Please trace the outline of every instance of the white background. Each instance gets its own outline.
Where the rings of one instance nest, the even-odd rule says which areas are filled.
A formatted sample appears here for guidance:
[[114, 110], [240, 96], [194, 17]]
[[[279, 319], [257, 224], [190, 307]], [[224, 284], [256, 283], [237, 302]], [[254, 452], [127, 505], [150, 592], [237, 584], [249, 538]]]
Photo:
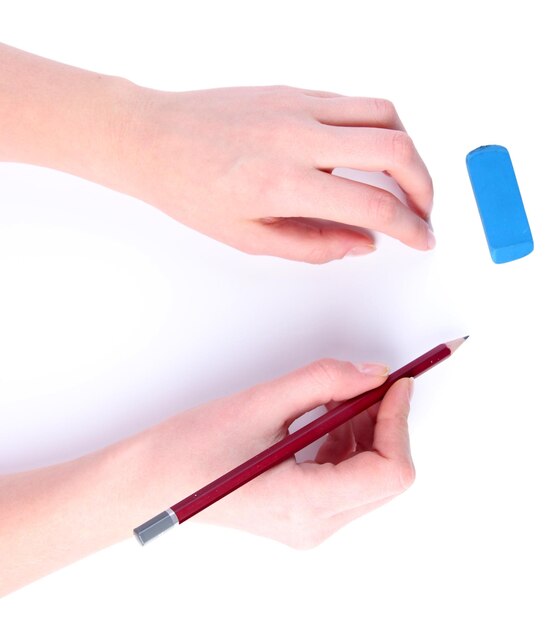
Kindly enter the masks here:
[[[556, 624], [557, 517], [554, 511], [558, 462], [555, 357], [557, 240], [556, 195], [556, 40], [554, 22], [543, 2], [253, 2], [49, 2], [18, 0], [0, 8], [0, 41], [52, 58], [161, 89], [188, 90], [231, 85], [281, 84], [391, 99], [429, 168], [435, 182], [434, 226], [439, 245], [433, 253], [417, 253], [381, 236], [376, 254], [315, 267], [276, 259], [249, 257], [187, 229], [148, 205], [70, 176], [24, 165], [0, 164], [0, 472], [10, 472], [69, 459], [112, 442], [189, 406], [245, 388], [323, 356], [383, 360], [396, 367], [442, 341], [469, 333], [472, 337], [451, 360], [417, 381], [410, 424], [417, 479], [411, 490], [382, 509], [356, 521], [316, 549], [300, 553], [268, 540], [216, 527], [186, 524], [142, 550], [132, 538], [30, 585], [0, 601], [1, 624], [72, 623], [277, 623], [472, 624]], [[501, 143], [510, 150], [536, 242], [531, 256], [499, 267], [491, 262], [465, 169], [465, 153], [486, 143]]]

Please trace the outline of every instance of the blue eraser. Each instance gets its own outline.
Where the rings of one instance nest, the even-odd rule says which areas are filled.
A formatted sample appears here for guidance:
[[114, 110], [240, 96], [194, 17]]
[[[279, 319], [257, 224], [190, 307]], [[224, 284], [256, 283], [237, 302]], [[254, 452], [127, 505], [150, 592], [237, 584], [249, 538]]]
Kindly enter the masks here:
[[515, 260], [529, 254], [534, 248], [532, 236], [509, 153], [505, 147], [497, 145], [486, 145], [469, 152], [466, 158], [468, 171], [485, 234], [492, 258], [495, 263], [503, 263]]

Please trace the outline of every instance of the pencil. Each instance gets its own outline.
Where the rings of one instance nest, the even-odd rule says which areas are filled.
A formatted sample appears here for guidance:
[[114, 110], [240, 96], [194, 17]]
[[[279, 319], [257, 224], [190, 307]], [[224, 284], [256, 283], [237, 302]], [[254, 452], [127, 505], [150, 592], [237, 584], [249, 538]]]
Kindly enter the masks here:
[[467, 336], [437, 346], [391, 374], [382, 385], [346, 401], [308, 424], [192, 494], [133, 530], [139, 542], [143, 545], [166, 530], [185, 521], [282, 461], [286, 460], [305, 447], [382, 400], [390, 387], [398, 380], [404, 378], [415, 378], [447, 358], [466, 340]]

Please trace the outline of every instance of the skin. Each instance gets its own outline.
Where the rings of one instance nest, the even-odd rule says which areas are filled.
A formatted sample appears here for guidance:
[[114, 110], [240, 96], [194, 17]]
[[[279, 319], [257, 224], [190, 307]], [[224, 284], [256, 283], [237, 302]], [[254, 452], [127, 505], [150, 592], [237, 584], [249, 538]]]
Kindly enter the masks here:
[[[352, 98], [285, 87], [230, 88], [195, 92], [171, 93], [142, 88], [122, 79], [100, 75], [39, 58], [4, 46], [0, 46], [0, 160], [20, 161], [59, 169], [100, 183], [150, 203], [186, 225], [248, 253], [272, 255], [320, 264], [353, 253], [373, 252], [373, 231], [383, 232], [418, 250], [433, 248], [435, 239], [428, 225], [433, 196], [431, 177], [390, 101], [367, 98]], [[336, 166], [389, 172], [406, 193], [406, 204], [387, 191], [330, 174]]]
[[[368, 373], [347, 362], [322, 360], [273, 381], [184, 412], [130, 438], [96, 452], [63, 464], [0, 477], [0, 560], [3, 565], [0, 574], [0, 593], [7, 593], [39, 577], [112, 544], [131, 537], [132, 529], [284, 437], [295, 418], [314, 407], [349, 398], [384, 382], [385, 367], [369, 364]], [[382, 505], [409, 487], [414, 479], [407, 424], [412, 382], [405, 378], [392, 387], [378, 408], [366, 412], [328, 436], [313, 462], [296, 463], [294, 458], [281, 463], [191, 519], [241, 529], [299, 548], [312, 548], [350, 521]]]
[[[428, 222], [432, 204], [431, 178], [390, 101], [278, 87], [230, 88], [196, 92], [170, 93], [143, 88], [121, 79], [66, 66], [0, 44], [0, 161], [29, 163], [65, 171], [146, 201], [184, 224], [250, 254], [265, 254], [317, 264], [374, 250], [372, 230], [383, 232], [418, 250], [428, 250], [435, 244]], [[377, 386], [385, 380], [386, 366], [321, 360], [268, 383], [171, 417], [154, 427], [104, 449], [63, 464], [0, 477], [0, 594], [9, 592], [97, 550], [129, 537], [133, 528], [285, 436], [294, 419], [320, 405], [328, 406]], [[387, 502], [410, 486], [414, 478], [407, 426], [412, 383], [404, 379], [393, 386], [381, 404], [331, 433], [312, 462], [285, 461], [198, 515], [195, 520], [226, 525], [275, 539], [297, 548], [312, 547], [355, 518]], [[335, 166], [389, 172], [405, 192], [405, 204], [386, 191], [331, 175]]]

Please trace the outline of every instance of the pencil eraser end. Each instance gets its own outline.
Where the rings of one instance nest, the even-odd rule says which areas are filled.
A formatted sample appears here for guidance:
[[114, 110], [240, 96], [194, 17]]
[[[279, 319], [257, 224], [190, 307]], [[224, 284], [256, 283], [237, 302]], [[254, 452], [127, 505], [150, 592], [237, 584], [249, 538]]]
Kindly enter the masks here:
[[172, 509], [168, 509], [136, 528], [133, 531], [136, 538], [141, 545], [144, 545], [159, 535], [168, 530], [178, 523], [178, 519], [175, 513]]
[[467, 168], [492, 260], [498, 264], [516, 260], [529, 254], [534, 248], [533, 239], [509, 153], [505, 147], [497, 145], [487, 145], [472, 150], [466, 157]]

